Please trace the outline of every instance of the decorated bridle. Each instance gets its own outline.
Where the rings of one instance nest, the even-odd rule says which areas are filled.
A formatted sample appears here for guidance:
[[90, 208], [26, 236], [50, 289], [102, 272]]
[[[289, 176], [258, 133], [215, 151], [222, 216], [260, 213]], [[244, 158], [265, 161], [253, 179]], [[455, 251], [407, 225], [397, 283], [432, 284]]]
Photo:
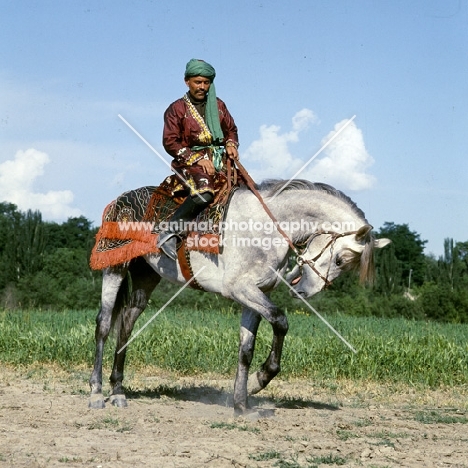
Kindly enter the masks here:
[[[328, 276], [330, 271], [333, 255], [333, 249], [335, 244], [338, 239], [346, 236], [355, 234], [359, 231], [348, 231], [341, 233], [326, 231], [315, 231], [305, 242], [306, 247], [302, 249], [302, 253], [288, 238], [291, 247], [296, 255], [296, 262], [302, 271], [302, 269], [304, 264], [308, 265], [317, 276], [325, 283], [324, 287], [327, 288], [333, 283], [328, 280]], [[303, 256], [308, 249], [313, 240], [320, 235], [331, 235], [330, 239], [321, 250], [320, 252], [311, 259], [305, 260]], [[325, 277], [315, 266], [316, 262], [324, 253], [328, 249], [330, 249], [330, 261], [327, 270]]]
[[[328, 279], [329, 272], [331, 267], [331, 261], [333, 253], [333, 248], [336, 242], [339, 238], [354, 234], [355, 234], [359, 231], [348, 231], [341, 233], [326, 231], [317, 231], [310, 236], [305, 243], [306, 247], [300, 252], [299, 248], [295, 246], [290, 238], [279, 225], [275, 217], [264, 201], [260, 193], [255, 187], [255, 183], [246, 170], [237, 159], [235, 163], [241, 175], [249, 188], [257, 198], [266, 212], [272, 220], [279, 233], [283, 236], [296, 256], [296, 261], [301, 270], [306, 263], [325, 284], [325, 288], [331, 285], [331, 283]], [[329, 241], [315, 257], [309, 260], [305, 260], [303, 257], [304, 252], [307, 251], [308, 247], [315, 237], [326, 234], [331, 235], [331, 239]], [[315, 267], [315, 263], [323, 254], [330, 247], [331, 254], [327, 272], [325, 276]]]

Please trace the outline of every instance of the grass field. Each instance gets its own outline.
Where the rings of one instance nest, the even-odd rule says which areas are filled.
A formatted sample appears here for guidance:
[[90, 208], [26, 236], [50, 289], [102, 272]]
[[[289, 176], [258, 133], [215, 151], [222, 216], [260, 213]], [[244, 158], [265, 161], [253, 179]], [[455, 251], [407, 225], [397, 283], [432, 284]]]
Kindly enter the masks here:
[[[317, 318], [300, 314], [289, 314], [290, 330], [286, 338], [281, 373], [281, 378], [334, 379], [348, 379], [381, 382], [400, 382], [416, 386], [431, 387], [468, 384], [468, 325], [410, 321], [402, 319], [367, 318], [338, 315], [326, 317], [330, 324], [353, 345], [358, 354], [353, 353]], [[198, 310], [171, 308], [160, 314], [129, 346], [127, 366], [135, 369], [150, 365], [187, 375], [211, 372], [232, 377], [236, 369], [239, 326], [239, 315], [231, 310], [202, 312]], [[55, 363], [66, 369], [86, 365], [91, 369], [94, 355], [94, 322], [96, 310], [58, 312], [42, 311], [0, 311], [0, 361], [11, 365], [28, 365], [36, 363]], [[263, 321], [258, 336], [254, 368], [258, 367], [268, 354], [271, 341], [271, 328]], [[110, 367], [115, 345], [111, 337], [106, 345], [105, 366]], [[134, 333], [154, 315], [157, 309], [147, 309], [137, 323]]]

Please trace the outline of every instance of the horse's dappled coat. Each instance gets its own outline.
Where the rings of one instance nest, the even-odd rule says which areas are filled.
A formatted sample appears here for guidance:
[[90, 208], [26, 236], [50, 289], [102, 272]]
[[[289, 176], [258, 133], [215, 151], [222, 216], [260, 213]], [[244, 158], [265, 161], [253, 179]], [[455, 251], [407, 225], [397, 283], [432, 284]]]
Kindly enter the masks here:
[[[234, 408], [237, 415], [248, 411], [247, 392], [255, 393], [264, 388], [279, 373], [283, 342], [288, 329], [288, 322], [285, 313], [270, 301], [268, 293], [277, 287], [287, 271], [292, 250], [286, 242], [272, 242], [268, 250], [256, 242], [245, 242], [241, 245], [235, 242], [239, 233], [227, 231], [223, 233], [223, 250], [218, 254], [194, 251], [189, 254], [193, 271], [198, 272], [197, 281], [205, 291], [220, 294], [237, 302], [242, 308], [238, 365], [234, 388]], [[296, 245], [310, 239], [302, 255], [304, 262], [300, 276], [295, 277], [292, 288], [303, 297], [311, 297], [346, 270], [357, 268], [363, 279], [370, 279], [373, 272], [373, 251], [386, 245], [387, 239], [374, 239], [371, 233], [372, 229], [361, 210], [346, 195], [330, 186], [301, 180], [294, 180], [287, 184], [283, 181], [272, 181], [259, 186], [260, 193], [277, 220], [291, 223], [306, 219], [310, 226], [337, 226], [341, 223], [353, 223], [355, 229], [341, 236], [336, 233], [311, 227], [304, 231], [290, 232], [291, 240]], [[90, 380], [91, 391], [90, 408], [103, 408], [105, 403], [102, 393], [102, 361], [104, 345], [113, 323], [117, 323], [117, 350], [110, 379], [112, 389], [111, 400], [116, 406], [126, 406], [126, 401], [122, 384], [127, 344], [137, 318], [145, 308], [153, 291], [162, 278], [184, 286], [185, 279], [178, 264], [160, 253], [145, 253], [125, 262], [103, 269], [102, 305], [96, 320], [96, 350], [94, 367]], [[226, 222], [239, 225], [253, 221], [257, 223], [272, 222], [256, 197], [247, 189], [239, 189], [233, 194], [226, 213]], [[271, 351], [261, 368], [252, 376], [248, 375], [253, 355], [258, 327], [262, 318], [271, 324], [273, 332]], [[250, 230], [242, 232], [246, 240], [254, 240], [265, 233]], [[125, 296], [128, 276], [131, 276], [131, 290], [126, 301]], [[282, 235], [275, 231], [270, 234], [272, 239], [282, 240]]]

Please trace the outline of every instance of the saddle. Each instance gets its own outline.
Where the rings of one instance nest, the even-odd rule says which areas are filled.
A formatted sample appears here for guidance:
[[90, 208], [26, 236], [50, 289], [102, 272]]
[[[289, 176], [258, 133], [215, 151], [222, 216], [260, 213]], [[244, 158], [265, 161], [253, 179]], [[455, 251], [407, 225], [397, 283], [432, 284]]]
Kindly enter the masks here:
[[[176, 209], [185, 199], [189, 194], [176, 175], [170, 175], [158, 186], [147, 186], [126, 192], [113, 201], [104, 209], [101, 226], [96, 236], [96, 241], [91, 253], [90, 262], [90, 268], [97, 270], [126, 263], [134, 258], [151, 253], [159, 253], [157, 246], [157, 241], [159, 233], [164, 230]], [[223, 221], [230, 198], [238, 186], [237, 178], [229, 174], [229, 178], [220, 172], [215, 188], [215, 198], [211, 204], [193, 220], [198, 230], [189, 232], [183, 243], [183, 251], [178, 260], [187, 258], [189, 250], [199, 251], [214, 254], [220, 254], [220, 223]]]

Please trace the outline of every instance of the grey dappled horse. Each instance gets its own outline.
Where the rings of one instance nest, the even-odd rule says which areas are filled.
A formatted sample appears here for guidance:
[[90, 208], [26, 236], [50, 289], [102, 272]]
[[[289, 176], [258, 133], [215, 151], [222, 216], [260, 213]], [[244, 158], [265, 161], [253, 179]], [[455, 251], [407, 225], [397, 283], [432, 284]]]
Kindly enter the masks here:
[[[205, 291], [220, 294], [239, 303], [242, 307], [238, 364], [234, 387], [234, 411], [237, 416], [248, 411], [247, 395], [259, 392], [279, 373], [283, 342], [288, 329], [288, 322], [284, 312], [272, 303], [267, 295], [281, 283], [288, 267], [289, 256], [299, 254], [297, 265], [286, 277], [295, 294], [307, 298], [319, 292], [344, 271], [357, 270], [362, 281], [371, 280], [373, 275], [373, 250], [388, 244], [388, 239], [375, 239], [363, 212], [343, 193], [327, 185], [300, 180], [295, 180], [286, 185], [283, 181], [267, 182], [259, 186], [259, 191], [281, 227], [290, 239], [291, 245], [277, 229], [271, 229], [272, 221], [252, 192], [247, 189], [237, 190], [232, 197], [226, 216], [222, 253], [216, 255], [192, 251], [190, 255], [192, 268], [198, 282]], [[145, 308], [152, 292], [162, 278], [181, 285], [186, 283], [178, 264], [162, 254], [149, 254], [118, 266], [104, 269], [101, 308], [96, 320], [96, 350], [94, 368], [90, 379], [91, 395], [89, 404], [90, 408], [104, 408], [105, 402], [102, 392], [102, 358], [105, 343], [114, 322], [117, 329], [117, 344], [110, 381], [112, 390], [109, 401], [116, 406], [127, 406], [122, 384], [127, 344], [137, 319]], [[253, 356], [257, 331], [262, 317], [272, 325], [273, 336], [270, 354], [260, 369], [249, 377], [249, 369]], [[128, 286], [127, 275], [131, 277], [132, 290], [127, 301], [123, 301], [124, 291]]]

